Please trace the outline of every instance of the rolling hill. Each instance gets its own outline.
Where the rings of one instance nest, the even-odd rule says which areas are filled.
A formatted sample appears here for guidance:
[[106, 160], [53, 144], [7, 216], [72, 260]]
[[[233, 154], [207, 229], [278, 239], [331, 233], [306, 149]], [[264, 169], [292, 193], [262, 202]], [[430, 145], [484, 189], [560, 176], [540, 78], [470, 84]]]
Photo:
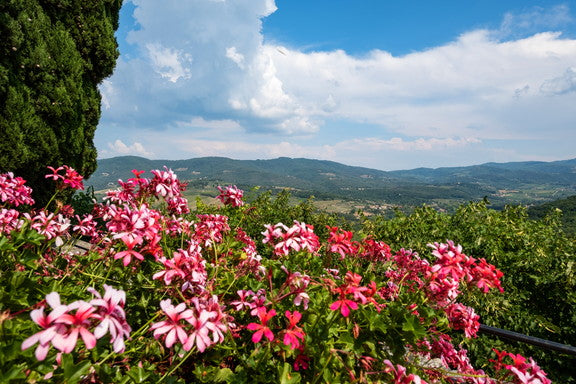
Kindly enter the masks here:
[[245, 189], [258, 186], [265, 190], [290, 189], [295, 196], [306, 197], [313, 195], [319, 199], [341, 199], [399, 206], [416, 206], [427, 204], [446, 209], [450, 209], [464, 202], [486, 198], [496, 207], [506, 204], [521, 204], [532, 205], [551, 201], [576, 194], [576, 159], [550, 162], [489, 163], [465, 167], [427, 168], [399, 171], [386, 171], [350, 166], [331, 161], [284, 157], [270, 160], [236, 160], [220, 157], [208, 157], [183, 160], [153, 160], [132, 156], [126, 156], [99, 160], [97, 170], [87, 182], [97, 190], [115, 188], [118, 179], [126, 180], [132, 176], [131, 169], [146, 170], [161, 169], [165, 166], [173, 170], [182, 181], [187, 181], [192, 191], [220, 185], [234, 184]]

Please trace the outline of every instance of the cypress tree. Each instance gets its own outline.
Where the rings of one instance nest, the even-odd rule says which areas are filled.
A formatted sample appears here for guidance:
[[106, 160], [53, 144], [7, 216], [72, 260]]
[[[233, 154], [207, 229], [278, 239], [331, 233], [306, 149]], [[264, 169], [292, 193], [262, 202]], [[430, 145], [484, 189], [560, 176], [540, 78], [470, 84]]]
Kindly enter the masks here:
[[0, 172], [12, 171], [27, 180], [35, 191], [34, 198], [42, 204], [54, 193], [54, 185], [44, 178], [48, 166], [69, 165], [87, 178], [96, 168], [96, 149], [93, 142], [94, 135], [100, 116], [101, 97], [97, 86], [105, 78], [112, 74], [118, 54], [114, 33], [118, 26], [119, 12], [123, 0], [1, 0], [0, 10]]

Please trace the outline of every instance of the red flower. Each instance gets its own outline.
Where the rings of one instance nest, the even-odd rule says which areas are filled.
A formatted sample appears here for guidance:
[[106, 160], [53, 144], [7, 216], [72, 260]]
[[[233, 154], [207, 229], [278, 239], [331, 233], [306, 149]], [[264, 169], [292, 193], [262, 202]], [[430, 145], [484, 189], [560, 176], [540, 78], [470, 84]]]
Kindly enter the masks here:
[[292, 349], [298, 349], [300, 346], [300, 342], [305, 340], [305, 334], [301, 328], [296, 325], [300, 320], [302, 316], [297, 310], [292, 313], [290, 311], [286, 311], [285, 314], [289, 321], [288, 329], [284, 331], [283, 343], [288, 346]]
[[233, 207], [239, 207], [244, 205], [243, 199], [243, 190], [239, 189], [235, 186], [228, 186], [224, 188], [219, 186], [216, 188], [220, 191], [220, 195], [216, 198], [226, 205], [230, 205]]
[[261, 323], [262, 324], [254, 323], [249, 323], [246, 328], [253, 331], [257, 331], [252, 335], [252, 341], [255, 343], [259, 343], [264, 335], [271, 342], [274, 338], [274, 336], [267, 324], [272, 317], [276, 315], [276, 310], [272, 309], [268, 312], [265, 307], [259, 307], [257, 315]]
[[355, 310], [358, 309], [358, 304], [355, 302], [344, 297], [341, 297], [341, 299], [336, 301], [335, 302], [331, 304], [330, 309], [332, 310], [336, 310], [340, 308], [340, 312], [344, 317], [348, 317], [351, 309]]

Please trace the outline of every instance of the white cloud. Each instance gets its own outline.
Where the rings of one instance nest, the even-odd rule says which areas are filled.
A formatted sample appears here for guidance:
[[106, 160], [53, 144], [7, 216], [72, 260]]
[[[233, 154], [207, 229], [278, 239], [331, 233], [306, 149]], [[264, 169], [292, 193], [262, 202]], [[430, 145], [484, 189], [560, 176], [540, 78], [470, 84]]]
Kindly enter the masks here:
[[530, 34], [543, 30], [553, 30], [573, 22], [569, 7], [565, 3], [548, 8], [538, 7], [533, 7], [525, 12], [521, 13], [506, 13], [498, 31], [495, 31], [496, 35], [504, 38], [517, 37], [521, 35]]
[[161, 46], [160, 44], [155, 43], [145, 44], [153, 69], [163, 78], [167, 78], [170, 82], [174, 83], [181, 79], [186, 79], [190, 78], [190, 70], [189, 68], [192, 63], [192, 56], [182, 51]]
[[245, 67], [244, 65], [245, 59], [244, 55], [243, 55], [238, 52], [237, 53], [236, 47], [230, 47], [226, 49], [226, 57], [227, 57], [234, 62], [242, 69], [246, 68]]
[[131, 145], [127, 145], [121, 140], [118, 139], [113, 142], [108, 143], [108, 151], [103, 151], [105, 152], [100, 154], [105, 157], [109, 157], [127, 155], [135, 155], [147, 157], [155, 155], [152, 153], [147, 151], [141, 143], [135, 142]]
[[558, 77], [548, 80], [544, 81], [540, 89], [543, 93], [547, 94], [556, 95], [560, 95], [576, 91], [576, 67], [571, 67], [566, 70], [564, 74]]
[[[437, 137], [470, 136], [493, 139], [508, 137], [520, 128], [495, 117], [496, 115], [509, 114], [509, 120], [531, 110], [542, 95], [535, 91], [554, 73], [558, 73], [576, 61], [576, 40], [562, 39], [558, 33], [543, 33], [519, 40], [503, 42], [493, 40], [488, 31], [474, 31], [461, 36], [453, 43], [400, 57], [395, 57], [386, 52], [376, 50], [366, 57], [352, 57], [341, 51], [304, 53], [283, 48], [287, 55], [276, 54], [275, 63], [278, 78], [282, 79], [285, 92], [290, 95], [297, 95], [304, 116], [317, 117], [340, 117], [381, 126], [388, 131], [413, 136], [433, 136]], [[517, 89], [528, 89], [520, 100], [517, 96]], [[326, 100], [330, 100], [331, 108], [325, 113]], [[271, 55], [276, 47], [266, 47]], [[535, 131], [539, 127], [527, 127]], [[576, 116], [571, 117], [576, 124]]]

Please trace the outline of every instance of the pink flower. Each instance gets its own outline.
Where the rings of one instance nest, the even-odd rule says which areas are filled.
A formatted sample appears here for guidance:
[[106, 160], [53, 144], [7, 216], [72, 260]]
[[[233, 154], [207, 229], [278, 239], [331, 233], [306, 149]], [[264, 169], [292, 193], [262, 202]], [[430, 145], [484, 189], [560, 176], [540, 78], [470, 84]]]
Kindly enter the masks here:
[[445, 309], [451, 327], [456, 330], [464, 330], [466, 338], [475, 337], [480, 327], [479, 320], [479, 316], [475, 313], [473, 308], [464, 305], [459, 303], [451, 304]]
[[244, 205], [244, 202], [242, 201], [243, 195], [243, 190], [239, 189], [235, 186], [228, 186], [224, 188], [219, 186], [216, 188], [220, 191], [220, 195], [216, 198], [226, 205], [230, 205], [233, 207], [239, 207]]
[[124, 338], [130, 335], [131, 328], [127, 322], [124, 307], [126, 299], [125, 291], [117, 290], [105, 284], [105, 293], [103, 298], [93, 287], [88, 289], [96, 298], [91, 300], [90, 303], [95, 309], [95, 316], [100, 322], [94, 331], [94, 336], [98, 339], [102, 338], [106, 333], [110, 333], [110, 341], [113, 345], [115, 353], [122, 353], [125, 349]]
[[198, 243], [206, 247], [208, 247], [216, 243], [222, 242], [223, 236], [224, 233], [230, 231], [230, 228], [228, 224], [228, 216], [218, 215], [206, 214], [204, 215], [196, 215], [199, 221], [194, 224], [195, 231], [194, 238]]
[[220, 343], [224, 341], [224, 332], [228, 330], [227, 326], [223, 321], [225, 316], [221, 309], [216, 296], [213, 296], [207, 299], [195, 297], [190, 300], [193, 305], [193, 316], [187, 320], [192, 326], [192, 330], [189, 334], [187, 343], [182, 347], [188, 351], [194, 344], [201, 353], [209, 346], [214, 343]]
[[248, 299], [250, 299], [255, 295], [253, 291], [249, 290], [238, 290], [237, 293], [239, 297], [239, 300], [234, 301], [230, 302], [230, 305], [235, 309], [233, 310], [239, 311], [245, 308], [249, 309], [253, 309], [256, 305]]
[[41, 361], [46, 358], [52, 340], [57, 333], [64, 331], [65, 327], [64, 325], [57, 323], [57, 320], [68, 311], [68, 306], [60, 304], [60, 298], [58, 292], [52, 292], [46, 296], [46, 302], [54, 309], [47, 315], [44, 314], [44, 306], [38, 309], [32, 311], [30, 315], [33, 321], [43, 328], [43, 330], [27, 338], [22, 344], [21, 349], [24, 350], [38, 343], [35, 353], [37, 360]]
[[252, 331], [256, 331], [251, 338], [254, 343], [259, 343], [264, 335], [270, 342], [275, 338], [271, 330], [268, 326], [268, 322], [272, 317], [276, 315], [276, 310], [272, 309], [268, 312], [265, 307], [259, 307], [257, 315], [259, 318], [261, 324], [255, 323], [249, 323], [246, 328]]
[[330, 309], [334, 311], [335, 310], [340, 309], [341, 314], [345, 317], [348, 317], [350, 313], [350, 310], [354, 310], [358, 309], [358, 304], [355, 302], [344, 297], [342, 297], [338, 300], [331, 304]]
[[10, 209], [0, 208], [0, 234], [4, 234], [8, 235], [13, 231], [20, 228], [23, 225], [24, 221], [20, 219], [20, 212], [14, 209]]
[[89, 236], [94, 238], [98, 238], [97, 224], [92, 215], [88, 214], [81, 217], [77, 215], [75, 216], [78, 222], [78, 224], [73, 227], [73, 231], [78, 232], [84, 236]]
[[182, 197], [181, 192], [185, 190], [185, 184], [179, 181], [175, 173], [170, 169], [164, 166], [164, 171], [158, 170], [152, 170], [151, 173], [155, 176], [150, 182], [149, 187], [153, 193], [157, 196], [161, 196], [167, 199], [178, 198]]
[[132, 256], [141, 261], [144, 261], [144, 256], [140, 253], [132, 249], [137, 245], [141, 243], [141, 239], [135, 239], [129, 236], [125, 236], [127, 237], [121, 238], [128, 248], [128, 249], [117, 253], [113, 256], [115, 260], [119, 259], [123, 259], [123, 264], [125, 267], [129, 265], [132, 259]]
[[401, 384], [408, 384], [412, 383], [419, 384], [426, 384], [426, 381], [422, 380], [418, 375], [412, 374], [406, 374], [406, 368], [398, 363], [395, 367], [394, 364], [388, 360], [384, 360], [385, 365], [388, 366], [383, 370], [393, 376], [393, 380], [388, 383]]
[[191, 349], [194, 344], [197, 348], [202, 353], [208, 346], [212, 344], [209, 334], [211, 329], [208, 327], [209, 321], [214, 315], [213, 312], [203, 311], [197, 316], [191, 316], [187, 321], [193, 326], [193, 330], [188, 336], [187, 342], [183, 345], [183, 349], [187, 351]]
[[497, 288], [501, 292], [505, 291], [504, 290], [501, 285], [500, 279], [504, 274], [493, 265], [488, 263], [484, 258], [479, 259], [480, 263], [475, 265], [471, 272], [473, 277], [472, 281], [475, 282], [477, 286], [482, 292], [486, 293], [492, 288]]
[[20, 177], [14, 177], [13, 172], [7, 172], [9, 173], [0, 174], [0, 202], [8, 203], [16, 207], [21, 204], [32, 205], [35, 203], [31, 196], [32, 192], [31, 188], [25, 185], [25, 180]]
[[174, 279], [182, 283], [182, 289], [198, 286], [202, 286], [206, 283], [207, 277], [207, 273], [205, 267], [206, 262], [200, 252], [200, 247], [196, 242], [192, 240], [187, 250], [181, 250], [175, 251], [172, 260], [162, 257], [157, 260], [164, 265], [165, 269], [153, 275], [153, 279], [158, 279], [163, 278], [166, 285], [171, 285]]
[[53, 345], [62, 352], [69, 353], [74, 349], [77, 343], [78, 336], [80, 336], [88, 349], [92, 349], [96, 344], [96, 338], [88, 329], [91, 325], [91, 320], [97, 316], [94, 313], [95, 309], [91, 304], [84, 301], [77, 301], [67, 306], [69, 311], [75, 310], [75, 314], [66, 313], [62, 315], [56, 320], [58, 323], [66, 325], [65, 331], [57, 333], [52, 340]]
[[290, 311], [286, 311], [285, 314], [289, 322], [288, 326], [284, 333], [283, 343], [288, 346], [292, 349], [299, 349], [301, 340], [303, 342], [305, 338], [305, 335], [302, 328], [298, 327], [297, 324], [303, 316], [297, 310], [290, 314]]
[[189, 320], [194, 316], [192, 310], [188, 309], [185, 303], [181, 303], [174, 307], [171, 303], [171, 299], [167, 299], [160, 302], [160, 306], [167, 317], [167, 320], [155, 323], [151, 326], [150, 330], [154, 330], [154, 336], [157, 340], [162, 335], [166, 334], [165, 341], [166, 348], [170, 348], [178, 341], [184, 345], [188, 342], [188, 337], [187, 333], [182, 323], [182, 320], [189, 322]]
[[[49, 166], [46, 168], [51, 169], [52, 173], [45, 176], [47, 178], [51, 178], [56, 181], [62, 180], [62, 184], [60, 186], [60, 190], [68, 187], [79, 190], [84, 190], [83, 178], [77, 171], [70, 167], [65, 165], [55, 169]], [[60, 172], [64, 169], [65, 174], [61, 176]]]
[[330, 245], [329, 251], [335, 253], [339, 253], [341, 258], [344, 259], [346, 255], [355, 255], [358, 250], [357, 244], [351, 240], [353, 235], [351, 231], [345, 231], [337, 227], [333, 227], [327, 226], [330, 231], [328, 241], [329, 247]]
[[275, 225], [265, 225], [266, 231], [262, 232], [264, 236], [263, 243], [270, 243], [274, 248], [274, 254], [278, 256], [286, 256], [293, 250], [297, 252], [302, 250], [306, 250], [311, 253], [316, 253], [320, 246], [318, 237], [313, 233], [313, 226], [307, 224], [294, 221], [294, 225], [288, 229], [283, 223], [278, 223]]

